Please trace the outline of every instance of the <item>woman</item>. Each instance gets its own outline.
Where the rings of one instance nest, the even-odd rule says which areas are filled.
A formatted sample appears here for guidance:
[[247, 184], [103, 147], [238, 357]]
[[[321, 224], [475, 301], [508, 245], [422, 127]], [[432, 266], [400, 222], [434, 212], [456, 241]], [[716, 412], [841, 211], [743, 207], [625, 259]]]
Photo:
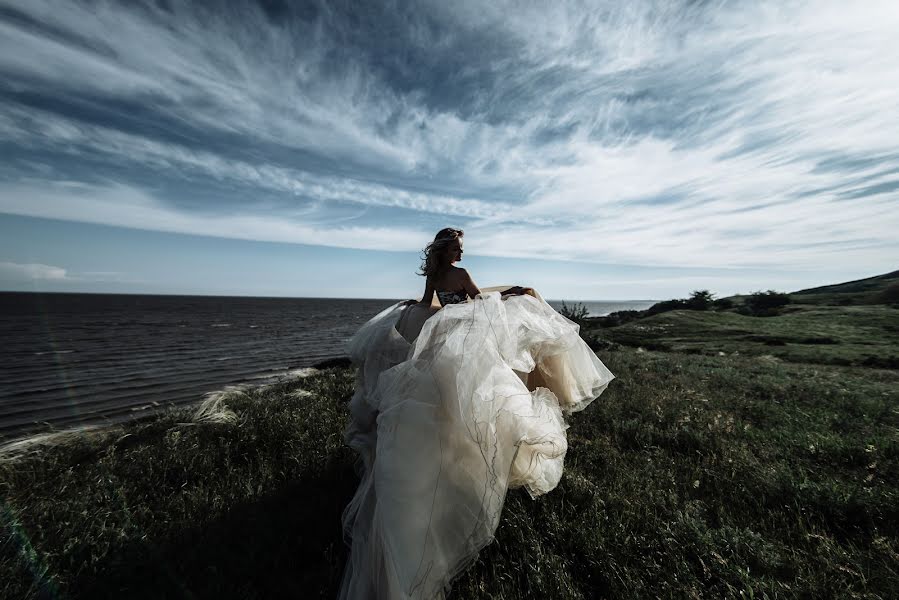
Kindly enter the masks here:
[[[578, 336], [578, 326], [558, 314], [532, 290], [525, 288], [478, 289], [466, 271], [453, 265], [462, 258], [462, 230], [443, 229], [426, 249], [421, 271], [427, 281], [422, 299], [392, 305], [365, 324], [349, 342], [348, 351], [358, 370], [356, 391], [350, 403], [351, 420], [344, 437], [361, 458], [361, 483], [344, 514], [344, 531], [351, 548], [340, 594], [341, 598], [439, 598], [448, 591], [451, 580], [492, 540], [508, 487], [524, 487], [533, 498], [550, 491], [559, 483], [567, 445], [564, 414], [582, 410], [606, 388], [613, 376]], [[441, 306], [432, 304], [435, 293]]]
[[432, 296], [436, 292], [441, 305], [452, 304], [464, 301], [469, 297], [473, 298], [481, 293], [465, 269], [454, 266], [454, 262], [461, 261], [463, 252], [462, 241], [463, 231], [446, 227], [438, 233], [433, 242], [425, 248], [425, 255], [420, 274], [426, 277], [426, 288], [420, 303], [430, 306], [432, 302]]
[[[405, 305], [418, 305], [400, 315], [396, 328], [401, 335], [411, 342], [418, 334], [424, 321], [442, 306], [459, 303], [478, 296], [481, 292], [466, 270], [455, 266], [456, 262], [461, 261], [463, 252], [463, 230], [445, 228], [437, 233], [433, 242], [427, 245], [424, 251], [424, 257], [419, 274], [426, 277], [425, 289], [421, 301], [408, 300]], [[501, 295], [520, 295], [524, 293], [535, 295], [533, 288], [498, 286], [489, 290], [502, 290]], [[435, 292], [439, 305], [433, 305]]]
[[[445, 228], [436, 235], [434, 241], [425, 248], [425, 257], [423, 261], [420, 275], [427, 277], [425, 291], [419, 304], [430, 305], [432, 301], [432, 295], [436, 292], [441, 306], [463, 302], [469, 297], [473, 298], [481, 293], [466, 270], [455, 266], [455, 262], [461, 261], [463, 252], [463, 230]], [[534, 291], [530, 288], [516, 286], [503, 290], [502, 294], [522, 295], [520, 294]]]

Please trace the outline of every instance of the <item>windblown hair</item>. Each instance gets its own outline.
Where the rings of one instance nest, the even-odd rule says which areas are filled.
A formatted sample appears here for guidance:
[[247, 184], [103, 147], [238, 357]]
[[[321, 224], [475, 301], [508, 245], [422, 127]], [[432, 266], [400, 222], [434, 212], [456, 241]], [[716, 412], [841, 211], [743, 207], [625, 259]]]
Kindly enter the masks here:
[[445, 228], [437, 233], [433, 241], [426, 246], [423, 251], [422, 262], [420, 270], [418, 274], [430, 278], [439, 275], [447, 266], [440, 261], [446, 249], [453, 240], [463, 237], [464, 233], [461, 229]]

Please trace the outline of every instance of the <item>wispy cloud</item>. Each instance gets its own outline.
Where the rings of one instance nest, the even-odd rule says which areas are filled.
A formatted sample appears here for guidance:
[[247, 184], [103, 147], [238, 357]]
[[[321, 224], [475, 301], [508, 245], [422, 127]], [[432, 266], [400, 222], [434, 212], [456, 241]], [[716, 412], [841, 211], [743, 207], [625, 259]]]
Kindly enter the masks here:
[[215, 214], [211, 215], [194, 214], [172, 208], [141, 190], [120, 186], [106, 188], [82, 184], [69, 184], [48, 188], [10, 187], [0, 186], [0, 212], [4, 213], [149, 230], [240, 239], [331, 246], [364, 249], [410, 250], [421, 248], [428, 240], [427, 235], [414, 230], [399, 228], [354, 226], [332, 227], [310, 226], [301, 221], [291, 221], [283, 217], [273, 217], [250, 213]]
[[19, 263], [12, 261], [0, 261], [0, 283], [34, 283], [38, 284], [45, 283], [65, 284], [82, 283], [143, 283], [142, 280], [129, 277], [126, 273], [115, 271], [73, 271], [68, 268], [38, 263]]
[[5, 115], [0, 115], [0, 124], [7, 140], [14, 141], [22, 148], [34, 147], [38, 149], [49, 143], [55, 144], [65, 154], [80, 156], [86, 154], [102, 156], [104, 161], [125, 168], [135, 163], [146, 169], [154, 169], [174, 178], [190, 177], [215, 181], [224, 181], [253, 189], [277, 192], [310, 199], [399, 208], [468, 217], [491, 217], [508, 211], [512, 207], [506, 203], [414, 191], [348, 177], [323, 176], [304, 170], [280, 167], [276, 165], [231, 159], [216, 153], [143, 137], [101, 126], [80, 123], [45, 112], [32, 109], [10, 108]]
[[[186, 2], [170, 5], [53, 3], [37, 0], [0, 9], [0, 138], [12, 159], [1, 171], [0, 208], [4, 212], [236, 238], [403, 250], [420, 247], [441, 218], [467, 227], [469, 253], [641, 265], [798, 268], [895, 268], [899, 222], [899, 42], [899, 13], [894, 2], [874, 0], [852, 7], [830, 0], [811, 2], [703, 3], [659, 0], [597, 5], [574, 2], [536, 5], [496, 2], [358, 4], [337, 2], [294, 4], [274, 13], [248, 1], [217, 12]], [[208, 201], [194, 201], [190, 191], [206, 186]], [[294, 200], [272, 206], [271, 195]]]
[[0, 281], [23, 281], [44, 280], [61, 281], [67, 279], [67, 271], [63, 268], [49, 265], [34, 263], [23, 264], [12, 262], [0, 262]]

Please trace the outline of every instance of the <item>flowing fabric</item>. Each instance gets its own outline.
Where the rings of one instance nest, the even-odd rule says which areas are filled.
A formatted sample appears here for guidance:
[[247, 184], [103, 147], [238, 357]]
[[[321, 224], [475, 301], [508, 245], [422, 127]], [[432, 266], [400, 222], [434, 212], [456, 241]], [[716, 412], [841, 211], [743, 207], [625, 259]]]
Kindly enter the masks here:
[[565, 414], [582, 410], [606, 388], [614, 377], [579, 337], [578, 326], [558, 313], [537, 295], [506, 296], [486, 291], [472, 301], [448, 305], [441, 309], [397, 304], [381, 312], [360, 328], [348, 345], [349, 356], [358, 367], [356, 391], [350, 403], [351, 418], [344, 437], [361, 458], [361, 482], [343, 517], [344, 534], [351, 547], [339, 597], [347, 599], [442, 599], [454, 577], [493, 539], [508, 487], [524, 487], [533, 498], [552, 490], [561, 478], [567, 445]]

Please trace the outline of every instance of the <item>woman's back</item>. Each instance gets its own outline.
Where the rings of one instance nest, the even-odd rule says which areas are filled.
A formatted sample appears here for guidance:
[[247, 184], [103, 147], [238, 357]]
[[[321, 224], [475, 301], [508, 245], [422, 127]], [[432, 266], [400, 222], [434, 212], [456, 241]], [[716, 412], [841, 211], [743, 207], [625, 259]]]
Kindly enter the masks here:
[[464, 283], [468, 276], [467, 271], [454, 265], [450, 265], [442, 272], [431, 278], [431, 280], [436, 290], [441, 291], [464, 291]]
[[432, 280], [432, 285], [437, 296], [441, 306], [465, 302], [468, 298], [468, 293], [465, 284], [470, 278], [465, 270], [451, 265], [446, 270], [437, 277]]

